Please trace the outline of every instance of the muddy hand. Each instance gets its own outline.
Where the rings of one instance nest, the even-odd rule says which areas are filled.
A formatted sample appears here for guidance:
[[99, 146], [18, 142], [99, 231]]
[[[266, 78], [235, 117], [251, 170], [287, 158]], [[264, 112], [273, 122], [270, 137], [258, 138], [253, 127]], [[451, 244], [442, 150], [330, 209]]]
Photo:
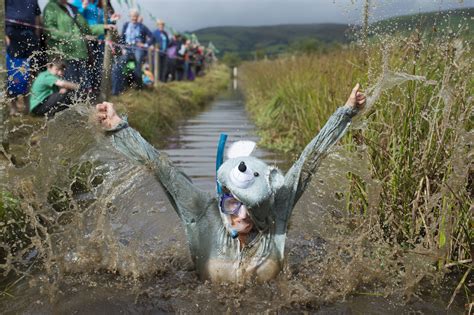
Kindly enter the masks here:
[[117, 114], [114, 108], [112, 103], [104, 102], [96, 105], [97, 114], [96, 115], [97, 119], [99, 123], [104, 129], [109, 129], [107, 130], [114, 129], [121, 121], [121, 119]]
[[364, 106], [366, 101], [366, 96], [361, 92], [359, 92], [360, 85], [358, 82], [355, 87], [353, 89], [346, 103], [346, 106], [359, 110], [363, 109]]

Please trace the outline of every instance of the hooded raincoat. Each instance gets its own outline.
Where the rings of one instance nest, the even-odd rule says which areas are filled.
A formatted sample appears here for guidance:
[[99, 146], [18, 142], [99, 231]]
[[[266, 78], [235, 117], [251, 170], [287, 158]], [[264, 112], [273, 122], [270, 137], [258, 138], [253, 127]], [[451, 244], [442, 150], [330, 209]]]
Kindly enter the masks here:
[[72, 17], [65, 6], [61, 5], [59, 0], [50, 0], [44, 10], [44, 24], [46, 29], [48, 49], [56, 48], [61, 55], [60, 58], [68, 60], [74, 59], [83, 60], [88, 59], [88, 52], [86, 35], [91, 35], [98, 36], [104, 34], [104, 24], [99, 24], [88, 26], [87, 22], [73, 5], [68, 4]]

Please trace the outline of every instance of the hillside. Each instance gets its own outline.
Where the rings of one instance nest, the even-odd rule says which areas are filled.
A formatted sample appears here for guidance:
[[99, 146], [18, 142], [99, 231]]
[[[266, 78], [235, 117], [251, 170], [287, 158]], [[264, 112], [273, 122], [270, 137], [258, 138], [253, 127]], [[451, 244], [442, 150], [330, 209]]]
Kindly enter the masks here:
[[323, 43], [340, 42], [347, 42], [346, 34], [349, 29], [349, 25], [339, 24], [303, 24], [301, 25], [282, 25], [249, 27], [233, 26], [215, 27], [205, 28], [194, 32], [205, 45], [210, 41], [219, 49], [221, 55], [227, 52], [234, 52], [245, 58], [252, 56], [256, 51], [261, 50], [268, 54], [275, 54], [281, 52], [286, 51], [290, 45], [308, 39], [315, 39]]
[[[275, 55], [293, 49], [299, 50], [312, 49], [333, 43], [346, 43], [350, 40], [351, 26], [343, 24], [332, 24], [295, 24], [251, 27], [239, 26], [233, 26], [211, 27], [198, 30], [194, 32], [205, 45], [211, 41], [220, 51], [219, 55], [222, 56], [227, 52], [237, 53], [243, 59], [253, 58], [257, 54]], [[467, 9], [422, 13], [411, 15], [394, 17], [373, 23], [370, 28], [373, 34], [392, 33], [409, 34], [416, 28], [433, 35], [438, 36], [445, 34], [444, 30], [448, 27], [456, 32], [460, 26], [464, 28], [463, 35], [469, 38], [474, 38], [474, 8]]]
[[456, 33], [472, 39], [474, 36], [474, 8], [466, 8], [468, 9], [463, 9], [435, 12], [419, 13], [419, 14], [399, 16], [376, 22], [371, 25], [371, 30], [377, 34], [384, 33], [398, 33], [407, 34], [418, 28], [423, 33], [434, 35], [439, 35], [446, 34], [445, 30], [451, 30]]

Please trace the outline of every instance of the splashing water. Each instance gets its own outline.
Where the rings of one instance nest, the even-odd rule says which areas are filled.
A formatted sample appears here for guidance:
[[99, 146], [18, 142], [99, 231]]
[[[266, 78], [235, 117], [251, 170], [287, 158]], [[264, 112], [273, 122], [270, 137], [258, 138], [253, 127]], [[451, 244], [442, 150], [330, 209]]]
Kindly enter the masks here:
[[[1, 307], [12, 312], [35, 311], [68, 313], [79, 310], [94, 313], [113, 310], [126, 310], [132, 313], [141, 313], [145, 311], [223, 311], [233, 310], [256, 312], [267, 310], [316, 309], [322, 305], [342, 298], [367, 285], [378, 295], [385, 295], [387, 289], [377, 284], [387, 283], [387, 263], [383, 258], [391, 249], [377, 243], [377, 231], [361, 234], [354, 233], [363, 222], [344, 216], [344, 193], [349, 186], [345, 173], [350, 171], [361, 176], [375, 196], [379, 186], [368, 174], [366, 161], [356, 154], [349, 156], [338, 150], [324, 162], [318, 177], [295, 209], [288, 237], [287, 263], [279, 277], [266, 284], [249, 283], [244, 285], [214, 284], [199, 281], [194, 272], [181, 226], [156, 179], [144, 168], [133, 164], [115, 151], [107, 139], [88, 119], [89, 109], [77, 105], [74, 109], [61, 113], [41, 127], [27, 142], [31, 145], [24, 158], [19, 159], [12, 148], [8, 153], [13, 161], [22, 161], [20, 165], [8, 168], [7, 181], [12, 184], [9, 188], [22, 195], [21, 206], [26, 215], [27, 245], [24, 250], [17, 251], [13, 249], [2, 267], [5, 272], [15, 272], [23, 276], [20, 282], [5, 292], [16, 297], [4, 298]], [[383, 309], [388, 307], [381, 302], [349, 300], [349, 309], [365, 309], [372, 303]], [[373, 206], [379, 201], [374, 197], [369, 201]], [[397, 310], [399, 304], [392, 304], [390, 308]], [[390, 278], [399, 279], [397, 275], [391, 274]], [[395, 286], [388, 291], [401, 290]]]
[[[20, 226], [21, 234], [1, 243], [0, 266], [4, 275], [21, 274], [20, 281], [14, 281], [3, 294], [2, 309], [12, 312], [23, 310], [66, 313], [79, 310], [92, 313], [115, 310], [137, 313], [156, 311], [220, 311], [261, 312], [266, 311], [315, 310], [325, 304], [344, 299], [355, 292], [368, 295], [362, 302], [349, 298], [349, 310], [371, 311], [370, 304], [375, 304], [380, 312], [422, 310], [428, 313], [439, 311], [445, 304], [436, 309], [436, 301], [414, 303], [400, 308], [397, 303], [418, 290], [420, 281], [434, 267], [431, 258], [417, 253], [408, 254], [382, 242], [384, 231], [375, 227], [369, 230], [363, 228], [367, 220], [378, 221], [376, 213], [380, 198], [380, 183], [371, 177], [365, 151], [350, 153], [337, 149], [323, 164], [311, 187], [295, 209], [288, 236], [287, 261], [283, 271], [276, 280], [263, 284], [232, 285], [203, 283], [198, 280], [194, 272], [181, 226], [157, 180], [142, 167], [133, 164], [115, 151], [107, 139], [89, 120], [90, 113], [86, 106], [77, 106], [71, 110], [58, 114], [52, 121], [27, 120], [8, 129], [6, 141], [10, 145], [2, 151], [7, 160], [2, 162], [5, 174], [1, 189], [12, 193], [10, 208], [19, 209], [21, 216], [8, 222], [2, 229]], [[366, 111], [370, 111], [384, 91], [410, 81], [419, 81], [429, 85], [438, 83], [421, 76], [388, 70], [386, 61], [382, 73], [369, 89]], [[364, 218], [345, 215], [346, 195], [349, 185], [348, 172], [363, 182], [368, 192], [368, 213]], [[439, 92], [446, 104], [451, 103], [453, 91], [447, 86]], [[387, 304], [375, 298], [395, 293], [395, 297]], [[345, 310], [344, 306], [335, 306], [334, 311]]]

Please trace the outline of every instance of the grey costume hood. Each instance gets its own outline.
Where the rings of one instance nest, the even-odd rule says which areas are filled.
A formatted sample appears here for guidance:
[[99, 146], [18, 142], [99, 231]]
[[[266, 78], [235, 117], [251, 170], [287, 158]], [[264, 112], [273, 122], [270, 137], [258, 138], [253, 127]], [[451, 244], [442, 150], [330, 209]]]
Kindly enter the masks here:
[[257, 158], [249, 156], [230, 158], [222, 164], [217, 173], [217, 181], [228, 190], [248, 208], [250, 217], [254, 222], [258, 230], [265, 230], [274, 218], [270, 206], [273, 202], [275, 194], [282, 186], [284, 182], [284, 176], [276, 167], [270, 166], [261, 160]]

